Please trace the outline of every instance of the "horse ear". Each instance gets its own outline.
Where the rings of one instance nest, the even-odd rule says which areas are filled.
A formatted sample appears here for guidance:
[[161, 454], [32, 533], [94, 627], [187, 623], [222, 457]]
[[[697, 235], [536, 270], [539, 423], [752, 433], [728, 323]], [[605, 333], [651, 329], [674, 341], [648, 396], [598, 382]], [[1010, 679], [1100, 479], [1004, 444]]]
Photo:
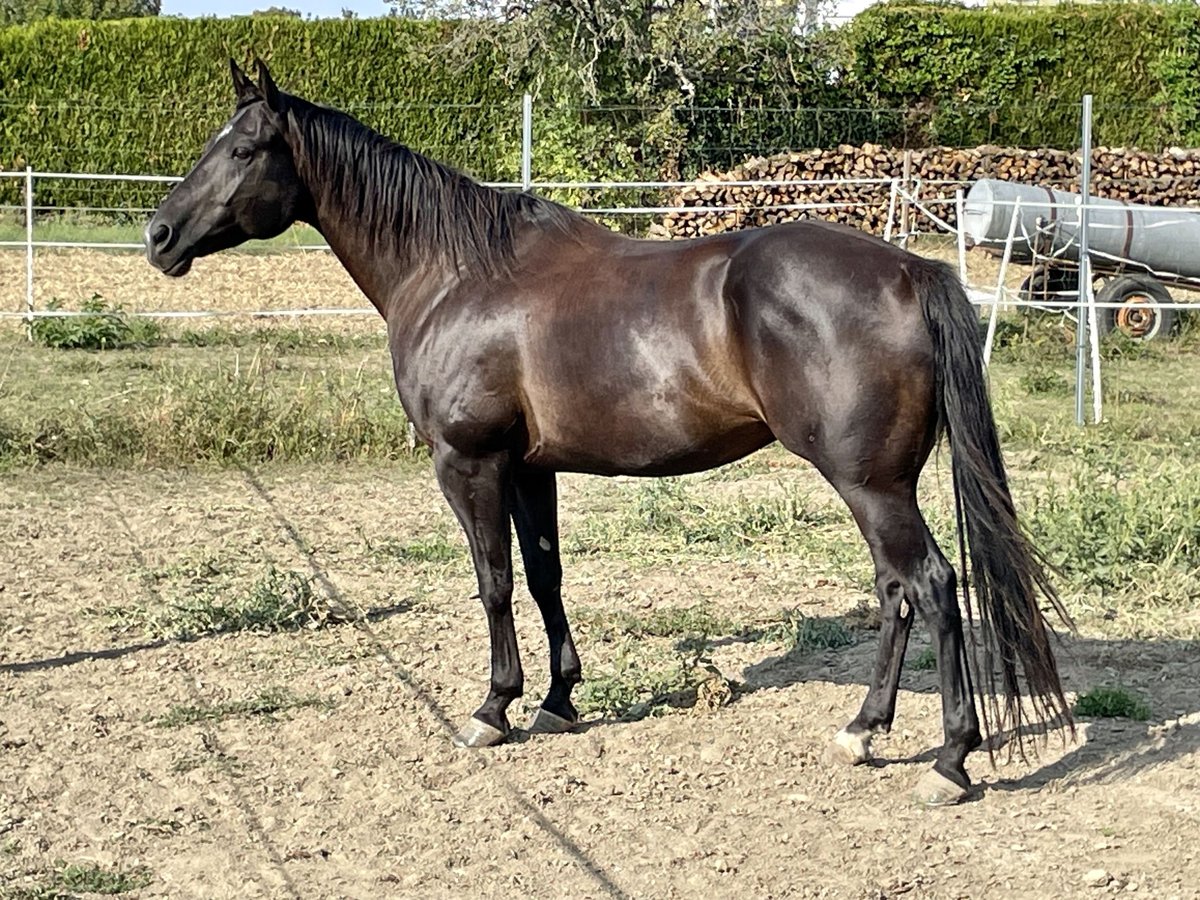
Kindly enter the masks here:
[[266, 65], [261, 59], [256, 57], [255, 62], [259, 78], [258, 90], [267, 103], [268, 107], [276, 112], [281, 112], [281, 107], [278, 89]]
[[252, 100], [261, 99], [262, 96], [259, 89], [239, 67], [232, 56], [229, 60], [231, 73], [237, 102], [239, 106]]

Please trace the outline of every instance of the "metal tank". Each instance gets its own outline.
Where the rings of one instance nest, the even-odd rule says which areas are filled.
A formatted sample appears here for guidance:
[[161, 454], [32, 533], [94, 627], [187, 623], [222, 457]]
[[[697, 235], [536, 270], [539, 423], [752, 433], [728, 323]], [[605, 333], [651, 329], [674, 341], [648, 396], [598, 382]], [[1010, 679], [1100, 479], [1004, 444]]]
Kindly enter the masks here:
[[[1080, 195], [1048, 188], [985, 178], [974, 183], [965, 197], [965, 230], [970, 243], [993, 252], [1003, 252], [1018, 197], [1021, 201], [1011, 257], [1017, 262], [1031, 262], [1035, 254], [1078, 262], [1078, 231]], [[1123, 261], [1155, 272], [1200, 278], [1200, 211], [1134, 205], [1120, 201], [1093, 198], [1089, 206], [1089, 255], [1094, 267], [1105, 271], [1121, 267]]]

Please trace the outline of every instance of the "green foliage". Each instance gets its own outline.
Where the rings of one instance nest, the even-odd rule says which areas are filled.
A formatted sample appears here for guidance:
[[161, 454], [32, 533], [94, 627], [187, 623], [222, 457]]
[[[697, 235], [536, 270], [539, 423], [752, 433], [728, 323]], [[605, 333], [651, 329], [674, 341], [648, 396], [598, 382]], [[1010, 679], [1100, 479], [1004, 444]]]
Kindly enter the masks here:
[[1080, 97], [1086, 93], [1094, 94], [1094, 132], [1104, 144], [1156, 148], [1175, 141], [1194, 143], [1197, 134], [1196, 73], [1200, 52], [1200, 10], [1181, 4], [1094, 3], [1028, 7], [1008, 4], [973, 10], [950, 4], [899, 2], [878, 4], [857, 17], [850, 27], [848, 76], [874, 104], [912, 111], [894, 140], [913, 146], [932, 144], [1077, 147]]
[[0, 0], [0, 26], [28, 23], [47, 19], [106, 20], [156, 16], [160, 13], [161, 0]]
[[[159, 339], [162, 329], [151, 319], [128, 316], [120, 305], [110, 304], [97, 293], [83, 303], [78, 316], [44, 317], [34, 319], [31, 325], [31, 335], [36, 342], [53, 349], [107, 350], [149, 346]], [[61, 301], [56, 298], [47, 303], [48, 312], [63, 310]]]
[[[497, 168], [510, 146], [519, 145], [519, 94], [506, 80], [507, 71], [496, 45], [476, 42], [468, 56], [453, 50], [458, 25], [392, 19], [303, 21], [284, 16], [252, 16], [223, 19], [148, 19], [108, 22], [50, 21], [0, 30], [0, 169], [19, 169], [28, 164], [41, 170], [182, 174], [194, 163], [207, 139], [234, 111], [228, 57], [248, 66], [255, 54], [266, 60], [284, 88], [351, 112], [371, 126], [451, 164], [465, 166], [482, 178], [514, 178], [516, 171]], [[39, 205], [105, 205], [133, 210], [158, 205], [163, 186], [95, 185], [47, 179], [37, 183]], [[14, 202], [21, 187], [9, 179], [0, 185], [0, 202]]]
[[1138, 721], [1146, 721], [1150, 716], [1150, 710], [1147, 704], [1133, 693], [1122, 688], [1098, 688], [1079, 696], [1073, 709], [1077, 715], [1101, 718], [1126, 718]]
[[[513, 180], [519, 171], [520, 91], [535, 94], [535, 169], [540, 180], [671, 178], [736, 163], [750, 153], [850, 143], [1076, 146], [1081, 94], [1096, 96], [1095, 133], [1104, 144], [1147, 146], [1200, 143], [1200, 9], [1182, 4], [1102, 3], [1029, 8], [1006, 5], [974, 10], [943, 4], [883, 3], [870, 8], [846, 28], [797, 35], [782, 8], [763, 4], [761, 13], [712, 18], [706, 5], [690, 0], [665, 5], [642, 0], [586, 5], [557, 1], [536, 3], [509, 23], [477, 18], [444, 22], [400, 18], [304, 21], [285, 14], [197, 20], [48, 21], [0, 30], [0, 168], [176, 174], [188, 171], [207, 138], [232, 112], [226, 57], [247, 63], [256, 53], [268, 61], [284, 88], [344, 110], [420, 151], [485, 179]], [[47, 179], [38, 183], [39, 203], [106, 205], [136, 218], [162, 198], [161, 185], [93, 185]], [[0, 182], [0, 202], [16, 203], [19, 182]]]
[[1173, 573], [1186, 585], [1200, 568], [1200, 483], [1189, 473], [1186, 462], [1175, 457], [1156, 462], [1127, 447], [1102, 446], [1084, 451], [1078, 458], [1056, 464], [1066, 477], [1065, 486], [1052, 480], [1027, 506], [1027, 520], [1035, 542], [1060, 568], [1062, 574], [1071, 585], [1109, 591], [1134, 590], [1149, 573]]

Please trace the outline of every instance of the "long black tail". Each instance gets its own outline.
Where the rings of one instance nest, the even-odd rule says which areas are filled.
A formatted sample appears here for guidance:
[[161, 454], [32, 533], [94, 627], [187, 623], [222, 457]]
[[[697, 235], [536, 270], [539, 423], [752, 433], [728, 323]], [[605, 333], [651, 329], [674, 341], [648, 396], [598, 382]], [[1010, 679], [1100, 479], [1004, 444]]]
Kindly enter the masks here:
[[976, 641], [972, 633], [974, 683], [980, 696], [984, 730], [990, 734], [1010, 729], [1021, 736], [1023, 719], [1017, 663], [1022, 667], [1034, 714], [1046, 724], [1056, 719], [1074, 729], [1051, 644], [1051, 634], [1039, 605], [1039, 597], [1044, 598], [1068, 628], [1075, 628], [1047, 575], [1045, 561], [1020, 528], [1009, 488], [984, 374], [978, 315], [972, 306], [955, 271], [943, 263], [926, 260], [907, 266], [933, 343], [940, 424], [948, 432], [961, 549], [970, 549], [963, 556], [962, 590], [969, 626], [974, 620], [966, 568], [968, 552], [983, 640]]

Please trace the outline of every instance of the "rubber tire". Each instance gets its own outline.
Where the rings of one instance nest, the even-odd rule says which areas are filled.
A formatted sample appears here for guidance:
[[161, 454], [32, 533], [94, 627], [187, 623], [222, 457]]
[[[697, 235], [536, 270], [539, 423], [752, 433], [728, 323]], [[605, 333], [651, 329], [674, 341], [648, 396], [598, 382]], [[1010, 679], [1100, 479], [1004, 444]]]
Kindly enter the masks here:
[[[1152, 277], [1144, 275], [1122, 275], [1109, 280], [1096, 296], [1097, 303], [1129, 303], [1129, 308], [1103, 307], [1096, 309], [1098, 329], [1102, 336], [1117, 331], [1125, 333], [1131, 340], [1148, 341], [1166, 339], [1174, 329], [1178, 320], [1178, 310], [1173, 308], [1174, 302], [1166, 287]], [[1129, 318], [1130, 312], [1140, 306], [1155, 312], [1146, 322], [1138, 315], [1133, 322]], [[1137, 303], [1131, 301], [1139, 299]]]
[[1034, 268], [1030, 275], [1025, 278], [1019, 289], [1018, 295], [1020, 300], [1028, 302], [1065, 301], [1072, 299], [1064, 295], [1078, 295], [1078, 271], [1041, 265]]

